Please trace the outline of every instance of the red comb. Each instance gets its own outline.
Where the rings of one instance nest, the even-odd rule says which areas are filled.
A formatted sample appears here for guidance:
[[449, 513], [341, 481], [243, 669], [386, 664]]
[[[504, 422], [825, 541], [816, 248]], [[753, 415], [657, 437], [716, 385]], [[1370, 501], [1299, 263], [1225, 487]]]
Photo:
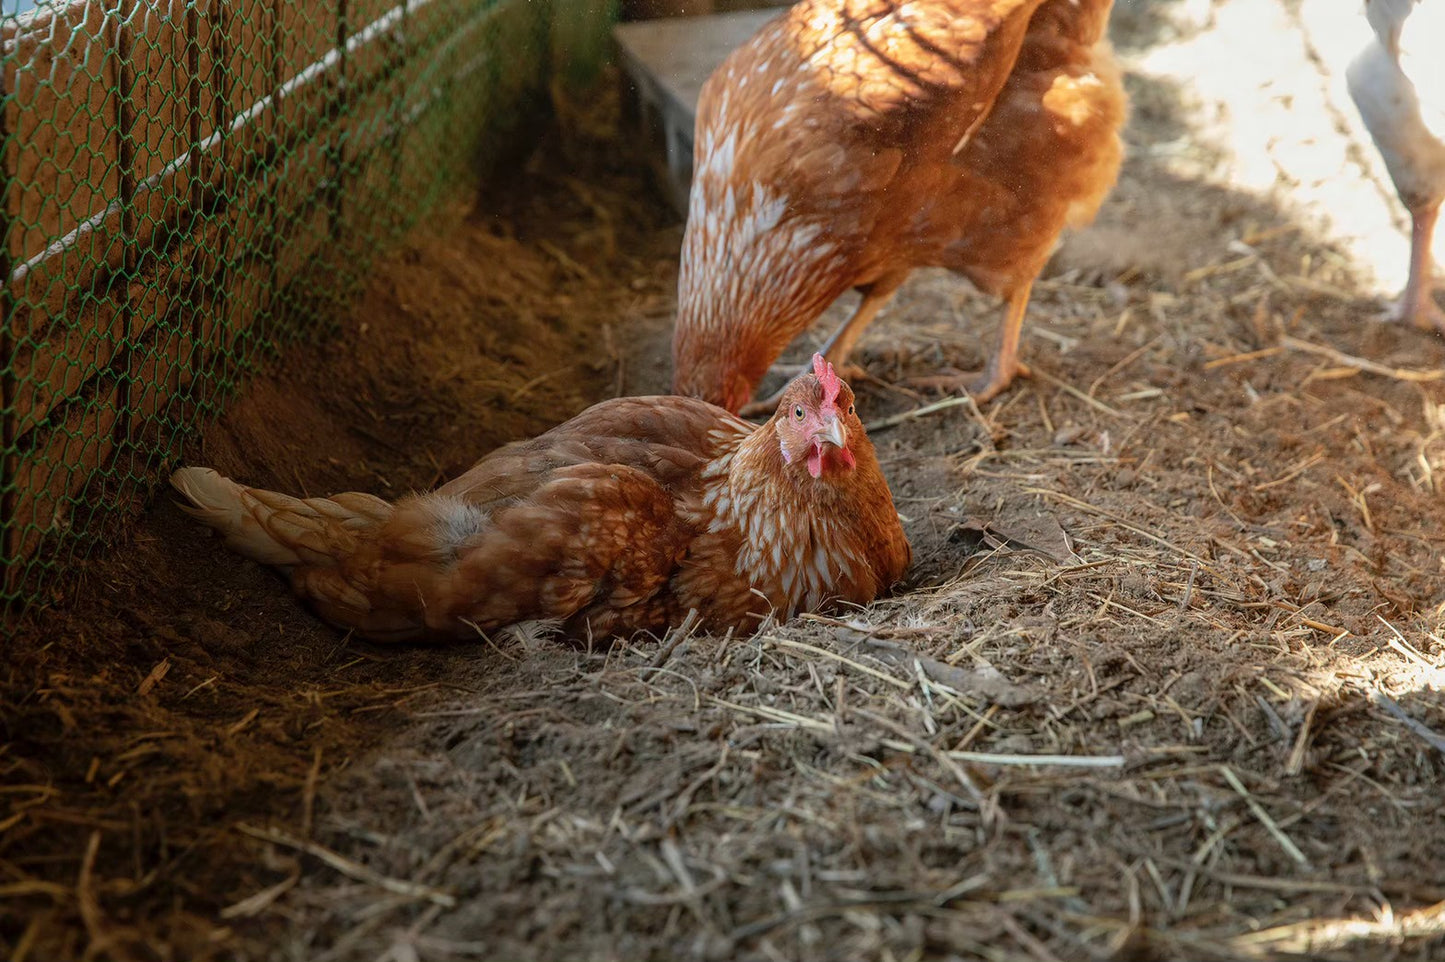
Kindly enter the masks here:
[[831, 365], [820, 352], [813, 355], [813, 373], [822, 385], [824, 393], [823, 404], [824, 409], [834, 406], [841, 390], [842, 384]]

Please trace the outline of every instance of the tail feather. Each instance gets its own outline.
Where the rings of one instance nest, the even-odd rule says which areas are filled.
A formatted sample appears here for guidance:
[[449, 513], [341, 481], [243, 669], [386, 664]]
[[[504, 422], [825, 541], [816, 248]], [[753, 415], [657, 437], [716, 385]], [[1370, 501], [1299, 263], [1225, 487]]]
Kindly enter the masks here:
[[243, 486], [208, 468], [188, 467], [177, 470], [171, 477], [171, 485], [192, 503], [182, 508], [223, 535], [228, 547], [258, 562], [288, 568], [302, 565], [331, 566], [339, 564], [356, 551], [359, 535], [385, 523], [392, 516], [393, 506], [374, 496], [351, 492], [331, 498], [300, 499], [275, 492]]

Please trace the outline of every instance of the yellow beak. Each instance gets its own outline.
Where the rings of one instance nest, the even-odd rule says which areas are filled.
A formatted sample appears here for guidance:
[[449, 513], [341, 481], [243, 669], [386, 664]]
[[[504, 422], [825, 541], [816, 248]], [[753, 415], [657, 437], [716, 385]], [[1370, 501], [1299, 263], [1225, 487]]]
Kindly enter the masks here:
[[819, 428], [813, 436], [816, 441], [825, 441], [841, 449], [846, 447], [847, 439], [845, 428], [835, 414], [824, 419]]

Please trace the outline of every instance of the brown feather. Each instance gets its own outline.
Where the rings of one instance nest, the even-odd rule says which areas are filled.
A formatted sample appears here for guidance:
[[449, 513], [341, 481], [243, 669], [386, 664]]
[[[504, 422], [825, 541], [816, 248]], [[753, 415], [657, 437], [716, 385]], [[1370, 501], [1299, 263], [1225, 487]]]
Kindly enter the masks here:
[[1065, 227], [1088, 222], [1113, 184], [1122, 158], [1123, 88], [1104, 35], [1109, 0], [802, 0], [728, 57], [707, 81], [700, 95], [689, 216], [683, 246], [674, 352], [674, 390], [737, 410], [788, 343], [849, 288], [889, 287], [920, 266], [949, 266], [988, 292], [1007, 297], [1028, 289]]
[[[907, 567], [910, 551], [871, 445], [852, 410], [852, 391], [838, 381], [833, 403], [825, 406], [823, 385], [812, 375], [793, 384], [775, 419], [758, 428], [699, 400], [673, 397], [631, 398], [602, 402], [538, 438], [505, 446], [430, 494], [407, 498], [394, 506], [368, 495], [352, 493], [304, 501], [239, 485], [204, 468], [178, 470], [172, 483], [197, 506], [192, 511], [242, 553], [288, 570], [295, 591], [328, 620], [380, 641], [430, 637], [467, 638], [521, 621], [548, 620], [580, 639], [665, 629], [696, 608], [706, 628], [751, 630], [769, 612], [785, 616], [843, 601], [864, 604], [895, 583]], [[840, 420], [855, 466], [813, 478], [800, 456], [787, 461], [782, 452], [802, 444], [791, 415], [797, 405]]]

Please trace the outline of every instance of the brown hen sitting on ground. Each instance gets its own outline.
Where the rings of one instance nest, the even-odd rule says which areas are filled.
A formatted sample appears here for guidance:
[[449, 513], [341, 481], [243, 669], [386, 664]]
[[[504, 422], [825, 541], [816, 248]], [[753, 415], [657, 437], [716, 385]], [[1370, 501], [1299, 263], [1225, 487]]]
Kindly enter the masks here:
[[703, 401], [675, 396], [605, 400], [535, 439], [504, 446], [437, 491], [391, 503], [359, 492], [305, 500], [242, 486], [204, 467], [178, 469], [171, 483], [196, 506], [187, 510], [224, 535], [228, 546], [257, 561], [285, 569], [296, 592], [329, 621], [376, 640], [467, 638], [525, 621], [551, 622], [575, 639], [587, 640], [679, 625], [694, 608], [704, 629], [752, 632], [769, 613], [782, 617], [839, 603], [866, 603], [900, 579], [910, 560], [910, 549], [870, 441], [854, 410], [852, 393], [819, 354], [812, 374], [791, 383], [773, 419], [757, 427]]
[[1019, 369], [1018, 343], [1030, 289], [1065, 227], [1090, 221], [1118, 176], [1127, 101], [1104, 31], [1112, 0], [803, 0], [730, 55], [706, 82], [699, 100], [689, 213], [682, 253], [677, 326], [674, 336], [674, 390], [738, 411], [783, 349], [850, 287], [863, 293], [861, 305], [823, 349], [832, 363], [842, 365], [866, 325], [915, 267], [947, 266], [1008, 303], [998, 347], [981, 378], [930, 378], [944, 389], [967, 384], [982, 401], [1005, 389]]

